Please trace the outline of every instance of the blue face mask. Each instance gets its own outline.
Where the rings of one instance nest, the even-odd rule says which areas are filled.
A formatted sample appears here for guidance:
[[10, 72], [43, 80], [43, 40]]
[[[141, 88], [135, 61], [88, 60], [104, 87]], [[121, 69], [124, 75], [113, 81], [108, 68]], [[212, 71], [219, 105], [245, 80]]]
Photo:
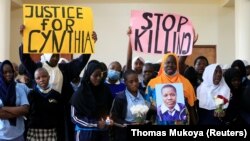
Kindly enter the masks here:
[[107, 77], [111, 80], [116, 80], [120, 79], [120, 72], [113, 70], [108, 70], [108, 74]]

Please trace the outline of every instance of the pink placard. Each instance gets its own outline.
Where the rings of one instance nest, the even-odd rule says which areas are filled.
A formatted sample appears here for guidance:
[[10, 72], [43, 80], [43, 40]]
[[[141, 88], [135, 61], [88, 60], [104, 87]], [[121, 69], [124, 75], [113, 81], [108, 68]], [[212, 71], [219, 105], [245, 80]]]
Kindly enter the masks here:
[[133, 50], [140, 52], [146, 53], [157, 54], [165, 54], [169, 52], [175, 53], [180, 56], [189, 55], [192, 53], [193, 34], [193, 27], [191, 21], [187, 17], [175, 14], [163, 13], [156, 13], [134, 10], [131, 13], [131, 17], [130, 24], [132, 29], [131, 40]]

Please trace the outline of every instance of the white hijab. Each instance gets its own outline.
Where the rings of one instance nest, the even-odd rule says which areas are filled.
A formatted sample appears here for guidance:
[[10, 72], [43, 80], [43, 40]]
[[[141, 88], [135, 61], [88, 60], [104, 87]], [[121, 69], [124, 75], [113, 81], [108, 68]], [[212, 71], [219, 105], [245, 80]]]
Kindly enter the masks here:
[[[199, 107], [205, 109], [209, 110], [213, 110], [216, 109], [216, 106], [214, 97], [221, 95], [227, 99], [228, 101], [230, 97], [230, 90], [225, 81], [223, 77], [218, 85], [214, 85], [213, 81], [213, 77], [215, 70], [218, 65], [219, 64], [212, 64], [206, 67], [202, 77], [203, 79], [203, 81], [197, 89], [197, 98], [199, 101]], [[228, 107], [228, 103], [223, 106], [224, 109]]]
[[[132, 69], [135, 70], [135, 63], [138, 59], [142, 62], [145, 63], [145, 60], [141, 57], [137, 56], [133, 58], [132, 63]], [[143, 82], [143, 74], [141, 73], [142, 74], [138, 74], [138, 76], [139, 82]]]
[[65, 58], [60, 58], [58, 62], [58, 64], [63, 63], [68, 63], [69, 61]]
[[51, 53], [45, 53], [47, 54], [43, 54], [40, 58], [42, 63], [45, 63], [47, 60], [49, 62], [53, 54]]
[[54, 67], [49, 66], [46, 62], [47, 61], [49, 62], [53, 54], [49, 53], [45, 54], [44, 53], [41, 57], [41, 61], [43, 65], [43, 69], [44, 67], [48, 72], [50, 76], [49, 84], [51, 85], [52, 89], [53, 89], [57, 91], [60, 93], [61, 93], [63, 82], [63, 76], [61, 71], [58, 66], [58, 64]]

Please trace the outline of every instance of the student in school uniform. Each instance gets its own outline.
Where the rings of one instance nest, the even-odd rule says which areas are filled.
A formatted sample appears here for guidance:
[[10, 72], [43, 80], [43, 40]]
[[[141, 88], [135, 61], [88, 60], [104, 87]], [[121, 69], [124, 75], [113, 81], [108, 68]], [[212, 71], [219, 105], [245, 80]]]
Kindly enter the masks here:
[[139, 88], [139, 83], [138, 76], [136, 72], [132, 70], [126, 70], [124, 74], [124, 81], [126, 85], [126, 90], [118, 94], [115, 98], [112, 105], [111, 112], [111, 119], [113, 119], [115, 123], [118, 123], [115, 125], [121, 125], [119, 126], [113, 126], [114, 132], [114, 140], [117, 141], [127, 141], [127, 132], [126, 125], [133, 124], [131, 125], [136, 125], [141, 124], [137, 122], [136, 117], [132, 114], [131, 110], [130, 110], [132, 106], [138, 105], [138, 104], [147, 106], [147, 102], [144, 99], [138, 88]]
[[145, 91], [146, 93], [146, 88], [150, 80], [155, 77], [154, 72], [154, 70], [155, 72], [154, 67], [152, 63], [145, 63], [143, 67], [142, 73], [143, 75], [143, 80], [144, 81], [140, 82], [139, 87], [139, 89], [142, 93], [144, 97]]
[[122, 72], [121, 64], [119, 62], [115, 61], [111, 63], [110, 64], [108, 68], [107, 78], [105, 82], [105, 84], [109, 87], [112, 94], [113, 98], [119, 93], [125, 90], [125, 84], [120, 80], [121, 78], [121, 70]]
[[61, 94], [53, 89], [52, 88], [50, 84], [49, 86], [49, 77], [50, 77], [46, 69], [44, 68], [38, 68], [35, 72], [34, 76], [37, 84], [34, 90], [31, 90], [29, 94], [28, 93], [28, 98], [30, 105], [29, 115], [28, 118], [28, 122], [27, 141], [56, 141], [58, 140], [58, 136], [57, 129], [56, 129], [60, 123], [58, 119], [62, 118], [61, 112], [63, 111]]
[[23, 134], [25, 129], [24, 122], [24, 116], [28, 113], [29, 107], [29, 103], [27, 99], [27, 95], [29, 91], [29, 88], [24, 84], [20, 83], [16, 83], [14, 79], [14, 69], [11, 62], [8, 60], [6, 60], [1, 63], [0, 68], [0, 140], [3, 141], [11, 140], [12, 141], [24, 141], [24, 139]]
[[[81, 81], [81, 85], [73, 95], [71, 99], [71, 112], [72, 120], [75, 125], [75, 141], [108, 141], [109, 139], [108, 125], [105, 124], [105, 120], [109, 114], [110, 108], [112, 104], [112, 99], [113, 101], [112, 95], [109, 89], [102, 81], [102, 67], [99, 61], [95, 60], [91, 60], [88, 64], [83, 77]], [[112, 120], [110, 120], [110, 124], [112, 124]]]
[[[199, 101], [198, 116], [199, 114], [199, 123], [197, 124], [204, 125], [221, 125], [223, 124], [221, 118], [225, 116], [224, 111], [225, 110], [227, 109], [230, 96], [230, 89], [223, 78], [221, 66], [217, 64], [210, 64], [210, 65], [206, 67], [202, 77], [203, 78], [203, 82], [201, 83], [197, 89], [197, 98]], [[218, 98], [223, 99], [223, 103], [221, 103], [218, 106], [216, 101]]]

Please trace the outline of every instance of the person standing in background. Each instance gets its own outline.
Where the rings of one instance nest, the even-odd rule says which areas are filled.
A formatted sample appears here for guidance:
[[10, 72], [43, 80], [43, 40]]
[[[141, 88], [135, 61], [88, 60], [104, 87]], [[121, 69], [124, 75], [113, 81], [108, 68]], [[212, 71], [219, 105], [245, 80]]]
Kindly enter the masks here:
[[142, 71], [143, 76], [143, 80], [144, 81], [140, 82], [139, 87], [139, 89], [142, 93], [144, 97], [146, 89], [146, 88], [150, 80], [155, 77], [154, 74], [154, 67], [152, 63], [145, 63], [143, 67], [143, 73]]
[[19, 69], [18, 76], [16, 78], [16, 82], [20, 83], [24, 83], [28, 88], [33, 89], [35, 86], [35, 81], [32, 79], [30, 77], [27, 71], [26, 70], [25, 66], [22, 64], [20, 64], [19, 67], [18, 71]]
[[250, 65], [248, 65], [247, 64], [246, 69], [247, 78], [250, 80]]
[[125, 85], [124, 83], [120, 81], [121, 71], [122, 71], [121, 64], [119, 62], [116, 61], [112, 62], [109, 66], [108, 71], [107, 78], [105, 82], [105, 84], [109, 87], [112, 94], [113, 98], [119, 93], [125, 90]]
[[228, 107], [225, 111], [225, 115], [222, 119], [224, 124], [228, 126], [233, 126], [244, 125], [246, 124], [242, 118], [240, 114], [241, 110], [243, 110], [242, 105], [243, 101], [241, 101], [241, 100], [243, 93], [242, 84], [241, 79], [242, 79], [240, 74], [239, 70], [238, 70], [234, 68], [230, 68], [226, 70], [223, 75], [226, 83], [230, 89], [231, 94], [230, 95], [229, 103]]

